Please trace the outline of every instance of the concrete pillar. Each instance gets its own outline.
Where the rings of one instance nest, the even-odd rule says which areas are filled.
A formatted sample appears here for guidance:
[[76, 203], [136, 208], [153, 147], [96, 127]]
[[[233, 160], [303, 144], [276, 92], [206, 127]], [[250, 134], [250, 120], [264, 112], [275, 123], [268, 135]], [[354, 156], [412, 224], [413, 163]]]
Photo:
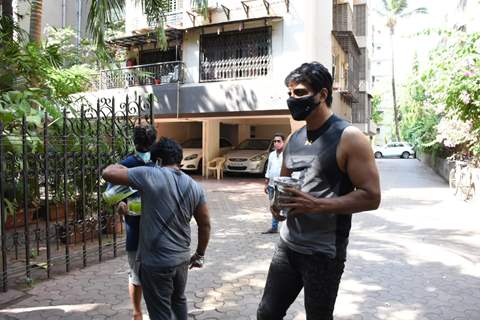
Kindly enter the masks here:
[[206, 168], [208, 161], [209, 161], [218, 156], [219, 156], [220, 150], [219, 139], [220, 141], [220, 121], [216, 119], [210, 120], [203, 120], [203, 146], [202, 150], [203, 152], [203, 156], [202, 175], [205, 176], [207, 175]]
[[250, 125], [246, 124], [239, 124], [238, 127], [238, 143], [241, 143], [243, 140], [251, 138], [250, 137]]

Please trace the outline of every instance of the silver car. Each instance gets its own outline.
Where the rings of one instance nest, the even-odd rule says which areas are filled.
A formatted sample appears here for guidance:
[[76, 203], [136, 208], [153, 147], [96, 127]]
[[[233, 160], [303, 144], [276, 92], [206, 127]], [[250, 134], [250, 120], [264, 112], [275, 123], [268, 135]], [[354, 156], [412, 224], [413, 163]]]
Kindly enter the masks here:
[[226, 161], [224, 167], [224, 172], [232, 172], [255, 173], [264, 173], [266, 170], [269, 153], [273, 147], [272, 140], [268, 139], [246, 139], [237, 146], [234, 150], [229, 152], [225, 155]]

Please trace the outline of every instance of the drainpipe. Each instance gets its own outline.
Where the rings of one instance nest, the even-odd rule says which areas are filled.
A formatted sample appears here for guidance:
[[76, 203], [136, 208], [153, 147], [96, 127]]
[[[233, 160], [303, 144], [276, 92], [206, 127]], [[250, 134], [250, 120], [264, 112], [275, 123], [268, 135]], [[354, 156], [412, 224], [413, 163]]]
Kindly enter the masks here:
[[81, 0], [77, 0], [77, 42], [76, 40], [77, 49], [78, 49], [80, 45], [81, 33], [81, 28], [82, 10], [82, 2]]
[[[179, 104], [180, 106], [179, 102], [180, 94], [179, 96], [180, 82], [178, 78], [177, 81], [177, 88], [176, 92], [177, 96], [176, 98], [177, 110], [177, 120], [179, 117]], [[179, 69], [179, 78], [180, 76], [180, 67]]]
[[66, 0], [62, 0], [62, 28], [65, 28], [66, 26]]

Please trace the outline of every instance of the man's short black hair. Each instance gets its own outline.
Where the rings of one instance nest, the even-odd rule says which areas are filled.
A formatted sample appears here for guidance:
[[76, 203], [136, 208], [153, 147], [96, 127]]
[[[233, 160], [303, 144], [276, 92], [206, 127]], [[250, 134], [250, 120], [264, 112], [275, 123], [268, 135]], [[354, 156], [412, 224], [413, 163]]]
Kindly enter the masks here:
[[292, 81], [298, 83], [307, 84], [315, 93], [319, 93], [325, 87], [328, 91], [326, 102], [327, 106], [331, 107], [332, 99], [332, 90], [333, 80], [331, 75], [329, 71], [326, 67], [321, 64], [317, 62], [313, 62], [309, 63], [304, 63], [299, 67], [293, 70], [285, 79], [285, 85], [288, 86]]
[[137, 126], [134, 128], [133, 139], [135, 146], [136, 150], [140, 152], [144, 152], [148, 150], [153, 143], [155, 142], [156, 138], [156, 131], [154, 126], [150, 125], [146, 125], [144, 126]]
[[285, 135], [282, 133], [275, 133], [273, 137], [275, 138], [276, 137], [281, 137], [283, 142], [285, 141]]
[[183, 158], [183, 151], [181, 146], [177, 142], [172, 139], [164, 137], [161, 137], [159, 141], [153, 144], [150, 149], [152, 161], [157, 162], [155, 161], [160, 160], [162, 166], [169, 165], [180, 165]]

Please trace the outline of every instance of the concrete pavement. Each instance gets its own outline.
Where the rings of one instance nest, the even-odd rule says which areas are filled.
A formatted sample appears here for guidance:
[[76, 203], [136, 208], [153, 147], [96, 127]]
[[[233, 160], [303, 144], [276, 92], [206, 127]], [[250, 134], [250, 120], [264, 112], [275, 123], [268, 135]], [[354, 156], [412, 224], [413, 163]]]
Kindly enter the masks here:
[[[382, 159], [377, 162], [381, 171], [383, 200], [379, 211], [354, 215], [349, 250], [349, 255], [336, 306], [336, 319], [386, 319], [390, 320], [451, 319], [476, 320], [480, 318], [480, 203], [464, 203], [452, 196], [446, 183], [415, 159]], [[190, 272], [187, 291], [190, 319], [255, 319], [255, 312], [262, 293], [268, 267], [278, 236], [259, 234], [269, 227], [270, 217], [266, 209], [266, 198], [262, 191], [262, 179], [227, 178], [223, 181], [201, 181], [207, 191], [213, 225], [211, 242], [207, 253], [205, 268]], [[126, 257], [122, 257], [37, 284], [34, 288], [24, 292], [9, 292], [13, 300], [0, 306], [0, 319], [130, 319], [131, 308], [126, 285], [127, 273]], [[288, 312], [286, 319], [305, 319], [302, 293]], [[192, 234], [196, 234], [196, 226], [192, 223]], [[0, 301], [6, 301], [5, 296]]]

